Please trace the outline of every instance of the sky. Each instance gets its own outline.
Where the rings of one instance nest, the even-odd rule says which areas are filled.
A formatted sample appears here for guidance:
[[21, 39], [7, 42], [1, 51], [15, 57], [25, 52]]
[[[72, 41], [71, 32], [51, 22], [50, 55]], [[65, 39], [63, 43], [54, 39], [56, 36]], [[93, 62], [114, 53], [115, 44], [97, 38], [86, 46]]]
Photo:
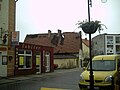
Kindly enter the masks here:
[[[88, 13], [87, 4], [87, 0], [18, 0], [16, 3], [16, 31], [20, 31], [20, 42], [23, 42], [27, 34], [35, 34], [48, 33], [48, 30], [51, 30], [52, 33], [57, 33], [59, 28], [61, 30], [63, 31], [61, 32], [78, 32], [83, 30], [80, 27], [78, 30], [76, 23], [78, 23], [78, 21], [82, 21], [88, 19]], [[120, 14], [119, 10], [120, 6], [120, 0], [107, 0], [107, 2], [106, 3], [102, 3], [101, 0], [92, 0], [92, 7], [90, 7], [90, 16], [91, 20], [97, 20], [99, 21], [107, 27], [107, 29], [104, 28], [104, 29], [100, 34], [104, 33], [113, 34], [120, 34], [120, 26], [119, 22], [120, 18]], [[84, 38], [88, 38], [89, 40], [88, 35], [87, 35], [83, 32], [82, 33], [82, 37]], [[100, 33], [98, 32], [96, 32], [96, 33], [92, 34], [92, 38]]]

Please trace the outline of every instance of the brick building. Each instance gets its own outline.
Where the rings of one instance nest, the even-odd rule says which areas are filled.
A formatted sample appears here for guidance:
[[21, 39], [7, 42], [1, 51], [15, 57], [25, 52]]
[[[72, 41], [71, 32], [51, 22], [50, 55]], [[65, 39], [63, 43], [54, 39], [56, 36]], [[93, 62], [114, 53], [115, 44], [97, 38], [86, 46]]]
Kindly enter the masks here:
[[84, 56], [87, 56], [89, 52], [88, 47], [89, 47], [88, 40], [84, 39], [83, 38], [83, 42], [80, 34], [81, 33], [73, 32], [63, 32], [62, 34], [62, 31], [58, 29], [58, 32], [56, 33], [52, 33], [51, 30], [48, 30], [48, 33], [35, 34], [31, 34], [27, 35], [24, 41], [26, 43], [35, 44], [37, 45], [50, 46], [54, 47], [54, 62], [56, 65], [57, 63], [59, 67], [62, 68], [69, 68], [70, 65], [70, 68], [74, 67], [78, 67], [80, 64], [79, 55], [80, 57], [79, 52], [82, 47], [83, 45], [83, 47], [85, 51], [86, 52], [82, 51], [84, 52]]

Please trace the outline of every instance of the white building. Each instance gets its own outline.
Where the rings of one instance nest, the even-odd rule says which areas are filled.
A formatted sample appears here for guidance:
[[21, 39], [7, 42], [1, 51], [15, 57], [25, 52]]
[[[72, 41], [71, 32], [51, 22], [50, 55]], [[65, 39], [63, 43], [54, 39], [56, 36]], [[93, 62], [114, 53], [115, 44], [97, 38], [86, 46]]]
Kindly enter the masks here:
[[94, 55], [107, 54], [105, 55], [111, 54], [115, 54], [120, 52], [120, 34], [101, 34], [97, 36], [96, 35], [93, 39], [92, 37], [92, 54]]
[[12, 47], [11, 46], [11, 33], [15, 31], [15, 7], [16, 1], [14, 0], [0, 0], [0, 77], [3, 77], [10, 76], [14, 75], [14, 67], [13, 69], [14, 63], [14, 51]]

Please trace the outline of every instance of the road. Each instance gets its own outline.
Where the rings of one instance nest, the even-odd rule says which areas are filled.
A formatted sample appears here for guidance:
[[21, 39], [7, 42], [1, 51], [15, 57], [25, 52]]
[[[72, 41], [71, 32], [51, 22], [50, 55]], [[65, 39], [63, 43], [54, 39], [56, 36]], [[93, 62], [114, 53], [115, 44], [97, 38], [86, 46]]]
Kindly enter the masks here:
[[[66, 71], [62, 71], [59, 73], [54, 73], [54, 72], [51, 74], [44, 75], [43, 77], [35, 77], [30, 79], [18, 81], [10, 83], [0, 85], [0, 90], [57, 90], [61, 89], [59, 90], [64, 89], [75, 90], [79, 90], [79, 87], [78, 86], [80, 71], [81, 73], [80, 69], [72, 70], [68, 69], [67, 73]], [[51, 88], [58, 88], [56, 89], [49, 89]]]

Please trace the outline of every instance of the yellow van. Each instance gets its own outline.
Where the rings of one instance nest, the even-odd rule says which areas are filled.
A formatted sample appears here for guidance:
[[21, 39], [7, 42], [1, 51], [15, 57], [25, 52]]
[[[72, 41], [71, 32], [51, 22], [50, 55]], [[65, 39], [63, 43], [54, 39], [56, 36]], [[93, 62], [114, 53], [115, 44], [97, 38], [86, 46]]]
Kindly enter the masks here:
[[[95, 56], [92, 60], [92, 67], [94, 79], [94, 89], [97, 90], [113, 90], [112, 88], [113, 86], [114, 90], [120, 90], [118, 86], [120, 83], [120, 55], [98, 55], [100, 56]], [[90, 73], [90, 62], [87, 67], [85, 69], [81, 74], [80, 77], [79, 86], [80, 90], [86, 90], [90, 89], [90, 77], [89, 79]]]

